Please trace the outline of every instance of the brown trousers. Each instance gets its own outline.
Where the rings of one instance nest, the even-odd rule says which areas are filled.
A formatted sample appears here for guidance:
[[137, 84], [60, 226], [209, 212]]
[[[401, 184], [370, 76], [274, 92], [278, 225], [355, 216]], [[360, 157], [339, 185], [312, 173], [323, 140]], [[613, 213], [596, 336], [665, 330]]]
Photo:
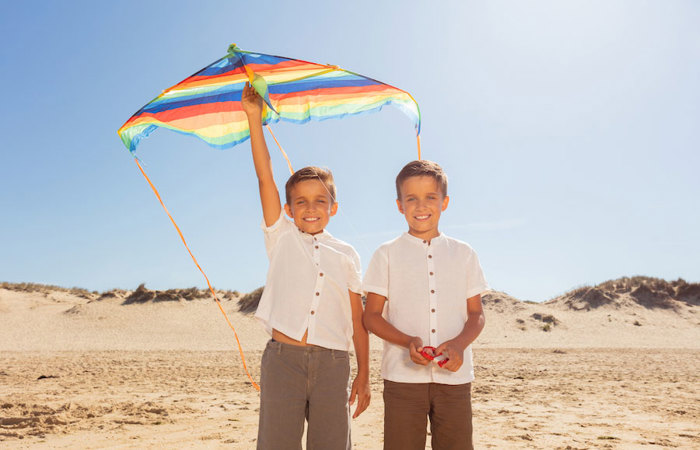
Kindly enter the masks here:
[[347, 450], [351, 449], [350, 434], [350, 417], [348, 384], [350, 369], [348, 352], [313, 346], [304, 347], [286, 344], [270, 340], [264, 351], [261, 364], [261, 395], [257, 449], [262, 450], [300, 450], [305, 420], [308, 420], [306, 450]]
[[425, 450], [427, 420], [430, 419], [431, 440], [432, 448], [436, 450], [473, 450], [472, 436], [471, 384], [449, 385], [433, 383], [400, 383], [384, 380], [384, 391], [383, 395], [385, 406], [384, 435], [384, 450]]

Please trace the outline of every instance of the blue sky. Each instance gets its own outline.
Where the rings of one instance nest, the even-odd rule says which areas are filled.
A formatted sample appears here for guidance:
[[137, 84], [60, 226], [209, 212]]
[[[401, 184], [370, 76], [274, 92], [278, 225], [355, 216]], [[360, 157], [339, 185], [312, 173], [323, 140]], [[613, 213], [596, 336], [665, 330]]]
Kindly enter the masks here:
[[[335, 64], [411, 91], [421, 106], [423, 157], [439, 162], [449, 174], [451, 203], [441, 220], [441, 231], [470, 243], [477, 251], [491, 286], [522, 299], [545, 300], [572, 288], [626, 275], [643, 275], [700, 282], [700, 27], [700, 4], [695, 1], [526, 1], [471, 2], [330, 2], [267, 2], [256, 10], [232, 1], [11, 2], [0, 19], [3, 102], [0, 110], [3, 144], [0, 162], [0, 280], [38, 282], [95, 289], [132, 288], [144, 281], [151, 288], [206, 286], [116, 132], [135, 111], [165, 89], [224, 55], [230, 42], [248, 50]], [[264, 283], [267, 264], [260, 228], [261, 215], [248, 143], [220, 152], [195, 139], [160, 129], [142, 142], [137, 152], [215, 287], [248, 291]], [[333, 168], [339, 189], [340, 213], [330, 222], [329, 231], [356, 246], [366, 266], [376, 246], [407, 229], [394, 204], [393, 180], [399, 169], [416, 155], [412, 123], [396, 109], [386, 108], [379, 113], [304, 125], [278, 124], [273, 128], [296, 167], [312, 164]], [[271, 148], [278, 184], [283, 184], [288, 174], [283, 158]]]

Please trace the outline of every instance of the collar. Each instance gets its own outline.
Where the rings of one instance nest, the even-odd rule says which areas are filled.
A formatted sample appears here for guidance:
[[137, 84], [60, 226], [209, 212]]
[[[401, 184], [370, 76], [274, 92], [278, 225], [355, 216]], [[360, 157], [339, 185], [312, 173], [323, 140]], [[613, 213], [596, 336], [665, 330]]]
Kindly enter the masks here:
[[304, 240], [310, 242], [315, 241], [313, 240], [324, 242], [329, 240], [334, 237], [325, 229], [321, 232], [314, 235], [305, 232], [300, 229], [292, 222], [292, 223], [300, 237]]
[[402, 236], [403, 239], [414, 244], [416, 244], [427, 247], [432, 244], [436, 244], [440, 242], [445, 238], [444, 234], [440, 231], [439, 235], [433, 238], [429, 241], [412, 235], [408, 232], [404, 232]]

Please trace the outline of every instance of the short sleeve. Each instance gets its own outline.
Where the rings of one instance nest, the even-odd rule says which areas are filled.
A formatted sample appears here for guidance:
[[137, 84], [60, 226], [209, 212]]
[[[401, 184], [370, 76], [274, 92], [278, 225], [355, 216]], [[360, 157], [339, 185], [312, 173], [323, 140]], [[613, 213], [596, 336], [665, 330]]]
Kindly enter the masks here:
[[486, 280], [478, 258], [477, 253], [473, 250], [471, 250], [467, 263], [467, 268], [466, 279], [467, 285], [466, 290], [468, 299], [476, 295], [481, 294], [491, 289], [490, 288]]
[[351, 258], [349, 258], [347, 280], [348, 278], [348, 289], [355, 293], [362, 294], [362, 289], [361, 266], [359, 254], [358, 254], [353, 248]]
[[282, 235], [289, 231], [291, 223], [284, 217], [284, 210], [282, 210], [278, 219], [269, 227], [265, 225], [264, 218], [261, 224], [261, 227], [264, 233], [264, 237], [266, 250], [269, 260], [271, 257], [274, 249]]
[[389, 276], [388, 258], [385, 247], [380, 247], [374, 254], [371, 260], [365, 275], [362, 288], [365, 294], [370, 293], [374, 293], [388, 298]]

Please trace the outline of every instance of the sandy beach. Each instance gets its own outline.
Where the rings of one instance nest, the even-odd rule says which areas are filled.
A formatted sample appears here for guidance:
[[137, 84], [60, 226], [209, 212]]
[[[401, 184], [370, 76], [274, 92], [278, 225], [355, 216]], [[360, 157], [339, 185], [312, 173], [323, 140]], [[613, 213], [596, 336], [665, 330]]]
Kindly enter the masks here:
[[[144, 290], [139, 297], [132, 291], [113, 291], [101, 294], [78, 290], [3, 284], [0, 293], [0, 447], [9, 448], [255, 448], [259, 396], [246, 379], [232, 334], [214, 301], [197, 292], [156, 293]], [[542, 304], [521, 302], [500, 292], [484, 298], [488, 326], [474, 345], [476, 379], [473, 386], [474, 432], [475, 448], [700, 448], [700, 320], [696, 285], [624, 279], [613, 284], [579, 289]], [[376, 449], [382, 447], [381, 343], [373, 336], [371, 357], [373, 398], [369, 409], [352, 423], [354, 449]], [[262, 350], [268, 337], [251, 315], [239, 312], [241, 295], [221, 291], [222, 303], [241, 339], [250, 371], [257, 380]]]

